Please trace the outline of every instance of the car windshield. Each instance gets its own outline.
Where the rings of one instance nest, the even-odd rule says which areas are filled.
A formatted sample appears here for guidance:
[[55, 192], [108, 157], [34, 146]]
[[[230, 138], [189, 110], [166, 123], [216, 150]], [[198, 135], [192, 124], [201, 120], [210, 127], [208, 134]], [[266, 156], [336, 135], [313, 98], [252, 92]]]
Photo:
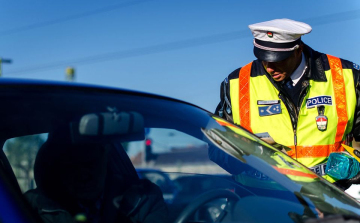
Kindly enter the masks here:
[[[3, 150], [7, 158], [1, 160], [5, 165], [8, 160], [12, 168], [4, 170], [10, 183], [16, 183], [11, 181], [13, 172], [21, 191], [34, 209], [45, 210], [37, 212], [43, 220], [60, 212], [77, 219], [83, 217], [90, 222], [95, 218], [105, 222], [113, 222], [122, 217], [139, 222], [264, 222], [274, 219], [278, 222], [303, 222], [309, 219], [317, 219], [340, 215], [357, 217], [360, 213], [360, 207], [357, 202], [341, 191], [280, 151], [270, 146], [242, 128], [231, 124], [208, 112], [190, 104], [163, 97], [127, 91], [101, 88], [48, 85], [10, 85], [0, 88], [2, 107], [0, 111], [1, 126], [0, 131], [3, 141]], [[43, 196], [45, 201], [52, 201], [51, 206], [34, 198], [34, 194]], [[96, 210], [94, 215], [87, 206], [90, 201], [95, 201]], [[138, 182], [146, 182], [142, 187]]]

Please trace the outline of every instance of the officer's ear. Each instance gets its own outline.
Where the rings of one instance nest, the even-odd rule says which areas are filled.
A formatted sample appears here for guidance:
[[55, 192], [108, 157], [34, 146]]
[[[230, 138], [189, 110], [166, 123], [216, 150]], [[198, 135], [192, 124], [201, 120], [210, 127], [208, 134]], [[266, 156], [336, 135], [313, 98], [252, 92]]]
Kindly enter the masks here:
[[300, 44], [298, 49], [296, 49], [295, 54], [296, 52], [297, 56], [300, 56], [302, 54], [304, 45], [302, 42], [301, 44]]
[[302, 42], [301, 44], [300, 44], [298, 49], [294, 50], [294, 52], [291, 57], [292, 57], [293, 60], [298, 62], [300, 63], [302, 58], [303, 46]]

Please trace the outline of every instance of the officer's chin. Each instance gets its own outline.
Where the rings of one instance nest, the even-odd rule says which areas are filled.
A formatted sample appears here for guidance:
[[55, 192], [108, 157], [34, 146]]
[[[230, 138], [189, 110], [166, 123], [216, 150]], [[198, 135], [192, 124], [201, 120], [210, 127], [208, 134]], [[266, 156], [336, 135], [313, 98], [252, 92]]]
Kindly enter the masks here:
[[279, 74], [277, 75], [271, 75], [272, 79], [277, 82], [279, 82], [283, 81], [286, 77], [286, 75], [284, 74]]

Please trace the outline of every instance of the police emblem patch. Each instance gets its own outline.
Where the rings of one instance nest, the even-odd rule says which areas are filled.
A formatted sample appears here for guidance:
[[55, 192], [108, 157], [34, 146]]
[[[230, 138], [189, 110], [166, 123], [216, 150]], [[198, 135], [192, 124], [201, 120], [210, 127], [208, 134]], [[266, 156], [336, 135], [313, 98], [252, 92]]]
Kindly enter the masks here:
[[353, 68], [357, 70], [360, 70], [360, 66], [357, 64], [353, 63]]
[[309, 108], [307, 109], [312, 108], [319, 105], [332, 105], [332, 97], [330, 96], [316, 96], [318, 97], [308, 98], [306, 101], [306, 107]]
[[327, 121], [328, 121], [326, 116], [322, 115], [320, 115], [316, 117], [316, 121], [317, 127], [320, 131], [325, 131], [327, 128]]
[[327, 128], [327, 124], [328, 120], [326, 116], [324, 115], [325, 111], [325, 106], [323, 105], [319, 105], [318, 107], [317, 105], [318, 114], [319, 115], [315, 118], [318, 130], [323, 131], [325, 131]]

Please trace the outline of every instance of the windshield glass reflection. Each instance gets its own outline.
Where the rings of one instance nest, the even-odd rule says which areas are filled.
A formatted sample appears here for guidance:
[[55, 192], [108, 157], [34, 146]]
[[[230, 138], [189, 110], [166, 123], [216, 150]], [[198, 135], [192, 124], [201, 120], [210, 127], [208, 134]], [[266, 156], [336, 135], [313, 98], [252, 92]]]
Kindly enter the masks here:
[[282, 152], [268, 145], [256, 137], [247, 132], [247, 131], [219, 119], [214, 119], [222, 127], [201, 129], [203, 133], [213, 146], [209, 146], [209, 158], [231, 174], [236, 182], [242, 185], [248, 190], [259, 196], [274, 197], [301, 204], [302, 208], [302, 212], [289, 211], [288, 215], [293, 219], [316, 218], [320, 218], [334, 213], [350, 214], [354, 214], [358, 205], [355, 201], [351, 200], [339, 190], [296, 161], [293, 160]]

